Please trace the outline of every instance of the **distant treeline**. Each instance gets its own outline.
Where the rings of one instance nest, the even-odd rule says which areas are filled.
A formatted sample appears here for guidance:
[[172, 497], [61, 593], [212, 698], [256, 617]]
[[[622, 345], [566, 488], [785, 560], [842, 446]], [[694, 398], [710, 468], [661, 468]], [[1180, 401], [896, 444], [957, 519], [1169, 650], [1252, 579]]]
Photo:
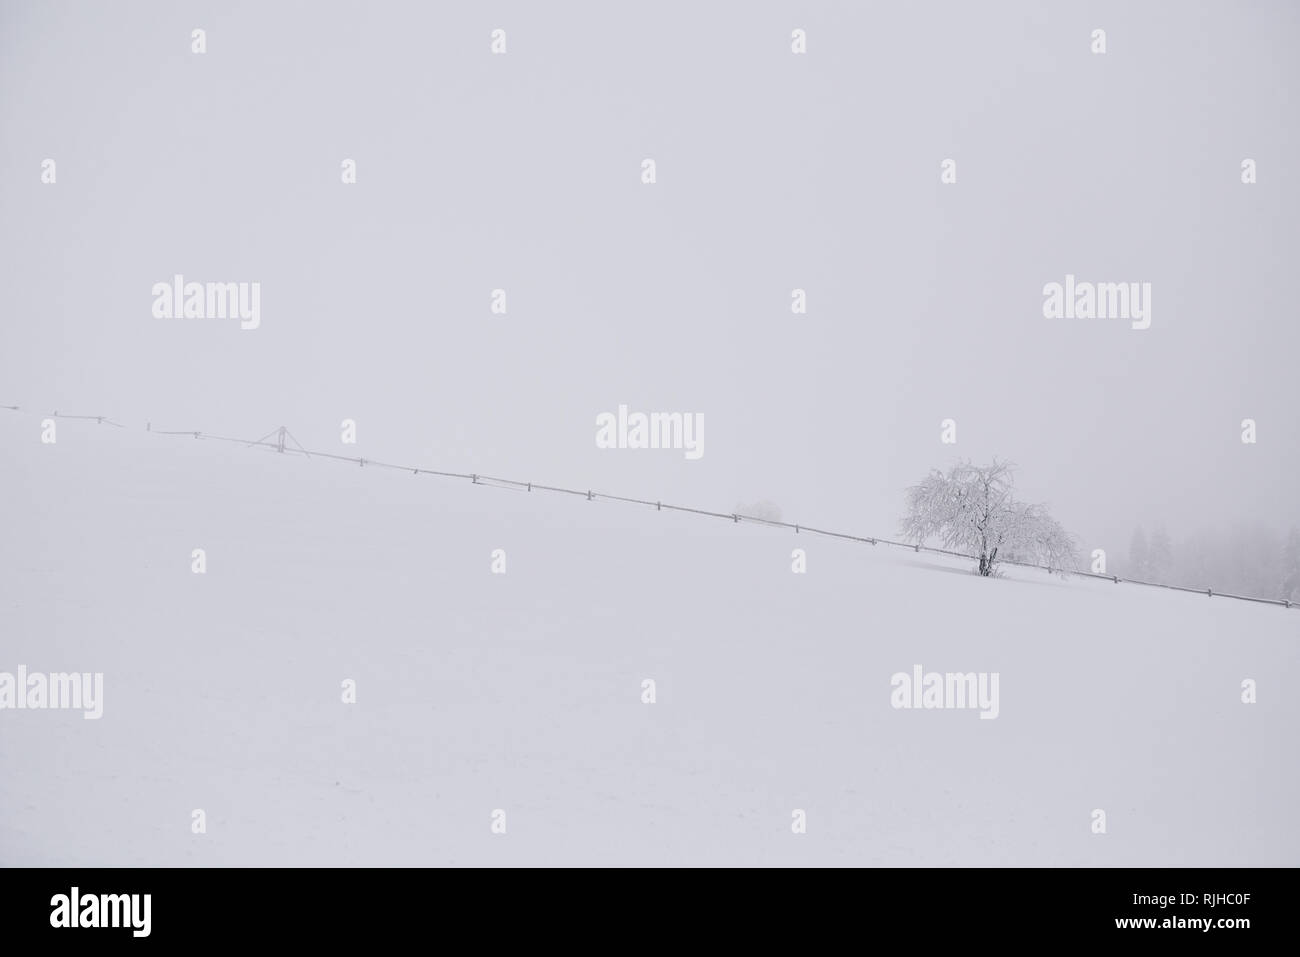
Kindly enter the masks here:
[[1222, 529], [1204, 530], [1173, 539], [1161, 524], [1154, 525], [1149, 534], [1144, 526], [1137, 526], [1132, 536], [1127, 555], [1111, 563], [1111, 570], [1122, 577], [1201, 588], [1256, 597], [1300, 600], [1300, 528], [1294, 527], [1284, 534], [1259, 522]]

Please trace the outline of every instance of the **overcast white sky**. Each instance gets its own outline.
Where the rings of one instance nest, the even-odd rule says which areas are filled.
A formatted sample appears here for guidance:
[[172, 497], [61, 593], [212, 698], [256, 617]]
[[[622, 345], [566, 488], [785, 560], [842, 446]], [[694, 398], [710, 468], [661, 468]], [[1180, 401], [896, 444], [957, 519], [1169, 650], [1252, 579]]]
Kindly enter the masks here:
[[[1163, 519], [1174, 533], [1249, 517], [1296, 523], [1300, 343], [1293, 286], [1297, 245], [1297, 7], [1287, 3], [998, 4], [712, 3], [598, 4], [14, 3], [0, 3], [0, 402], [255, 437], [284, 422], [309, 446], [338, 450], [340, 420], [357, 419], [363, 455], [724, 508], [768, 497], [792, 519], [883, 536], [894, 532], [905, 486], [957, 456], [1016, 460], [1025, 497], [1047, 501], [1086, 544], [1125, 550], [1133, 522]], [[153, 318], [151, 286], [179, 272], [196, 281], [261, 282], [261, 327]], [[597, 450], [595, 415], [618, 407], [704, 413], [706, 455]], [[1152, 327], [1042, 317], [1042, 286], [1065, 277], [1152, 283]], [[489, 314], [489, 292], [501, 287], [510, 297], [507, 317]], [[957, 448], [939, 444], [940, 420], [958, 421]], [[808, 290], [809, 314], [790, 314], [792, 288]], [[1239, 423], [1257, 419], [1259, 444], [1241, 445]], [[491, 29], [507, 30], [508, 54], [489, 53]], [[1257, 160], [1259, 183], [1240, 184], [1242, 158]], [[957, 160], [958, 184], [940, 185], [939, 163]], [[790, 54], [790, 31], [807, 30], [808, 54]], [[344, 157], [358, 161], [358, 184], [340, 184]], [[207, 29], [207, 54], [190, 53], [192, 28]], [[644, 157], [657, 160], [658, 183], [639, 183]], [[1092, 29], [1107, 30], [1108, 53], [1089, 52]], [[57, 184], [39, 182], [43, 159], [57, 160]]]

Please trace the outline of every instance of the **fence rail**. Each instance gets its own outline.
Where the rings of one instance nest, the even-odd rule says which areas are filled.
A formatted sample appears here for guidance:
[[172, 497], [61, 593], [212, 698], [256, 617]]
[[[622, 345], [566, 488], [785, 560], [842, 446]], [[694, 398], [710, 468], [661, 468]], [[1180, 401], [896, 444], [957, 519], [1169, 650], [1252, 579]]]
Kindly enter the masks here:
[[[539, 491], [580, 496], [593, 501], [598, 499], [724, 519], [737, 523], [743, 522], [793, 530], [797, 534], [811, 534], [877, 546], [881, 545], [977, 561], [979, 557], [952, 550], [876, 537], [861, 536], [735, 512], [721, 512], [588, 490], [574, 489], [479, 474], [444, 471], [418, 466], [394, 464], [357, 456], [346, 456], [302, 447], [283, 426], [260, 439], [252, 440], [217, 435], [195, 430], [156, 430], [149, 421], [144, 429], [152, 434], [168, 436], [189, 436], [199, 440], [219, 441], [269, 449], [280, 453], [347, 462], [363, 467], [383, 468], [439, 477], [470, 480], [472, 484], [530, 492]], [[1300, 607], [1300, 602], [1234, 594], [1168, 583], [1154, 582], [1069, 568], [1068, 574], [1108, 581], [1281, 606], [1287, 608]], [[50, 413], [28, 413], [20, 406], [0, 405], [0, 409], [52, 418], [90, 421], [119, 428], [129, 428], [106, 416], [65, 414], [57, 411]], [[1005, 559], [1001, 563], [1059, 573], [1063, 570], [1036, 563]], [[277, 436], [277, 441], [268, 441], [269, 436]], [[292, 439], [294, 446], [288, 445], [286, 439]]]

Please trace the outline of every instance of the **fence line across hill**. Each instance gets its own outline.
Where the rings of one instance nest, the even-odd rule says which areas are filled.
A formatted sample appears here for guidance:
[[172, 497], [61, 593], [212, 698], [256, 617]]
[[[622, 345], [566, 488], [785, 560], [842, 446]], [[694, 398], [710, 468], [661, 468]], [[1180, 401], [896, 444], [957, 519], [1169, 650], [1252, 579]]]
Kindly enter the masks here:
[[[797, 534], [811, 534], [877, 546], [887, 546], [978, 561], [978, 556], [952, 550], [876, 537], [856, 535], [734, 512], [721, 512], [594, 491], [553, 486], [474, 473], [451, 472], [416, 466], [394, 464], [358, 456], [348, 456], [303, 448], [285, 427], [279, 427], [260, 439], [251, 440], [212, 434], [194, 430], [156, 430], [149, 421], [144, 429], [152, 434], [167, 436], [189, 436], [195, 439], [217, 441], [270, 449], [280, 453], [335, 460], [359, 465], [455, 479], [470, 480], [471, 484], [530, 492], [537, 491], [581, 496], [591, 501], [598, 499], [724, 519], [738, 524], [742, 522], [792, 530]], [[1281, 606], [1285, 608], [1300, 607], [1300, 602], [1219, 592], [1211, 589], [1147, 581], [1069, 568], [1068, 574], [1108, 581]], [[49, 413], [29, 413], [20, 406], [0, 405], [2, 409], [48, 418], [90, 421], [119, 428], [129, 428], [107, 416], [63, 414], [57, 411]], [[1062, 570], [1037, 563], [1003, 559], [1004, 564], [1058, 572]]]

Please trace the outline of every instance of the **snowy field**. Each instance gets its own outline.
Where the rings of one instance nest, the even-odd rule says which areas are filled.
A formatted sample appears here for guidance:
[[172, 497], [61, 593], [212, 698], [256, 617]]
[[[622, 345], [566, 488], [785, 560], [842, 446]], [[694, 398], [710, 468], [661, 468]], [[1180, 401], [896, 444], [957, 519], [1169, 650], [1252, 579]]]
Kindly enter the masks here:
[[[1012, 569], [1002, 580], [980, 580], [961, 562], [632, 506], [513, 491], [84, 423], [61, 422], [57, 446], [39, 444], [37, 419], [0, 412], [0, 670], [104, 672], [104, 715], [95, 722], [74, 711], [0, 710], [0, 865], [1300, 865], [1298, 611]], [[920, 664], [927, 670], [999, 673], [999, 718], [982, 721], [975, 710], [894, 710], [889, 679]], [[791, 548], [807, 549], [808, 574], [791, 574]], [[1258, 681], [1258, 704], [1240, 703], [1242, 679]], [[192, 549], [207, 549], [207, 574], [191, 574]], [[1106, 810], [1107, 834], [1090, 833], [1092, 809]], [[507, 574], [491, 574], [492, 550], [506, 550]], [[507, 834], [490, 832], [493, 809], [507, 811]], [[657, 703], [641, 703], [642, 679], [655, 679]], [[807, 834], [792, 834], [792, 810], [806, 810]], [[356, 680], [357, 703], [341, 703], [341, 682]], [[191, 833], [191, 811], [202, 808], [208, 832]]]

